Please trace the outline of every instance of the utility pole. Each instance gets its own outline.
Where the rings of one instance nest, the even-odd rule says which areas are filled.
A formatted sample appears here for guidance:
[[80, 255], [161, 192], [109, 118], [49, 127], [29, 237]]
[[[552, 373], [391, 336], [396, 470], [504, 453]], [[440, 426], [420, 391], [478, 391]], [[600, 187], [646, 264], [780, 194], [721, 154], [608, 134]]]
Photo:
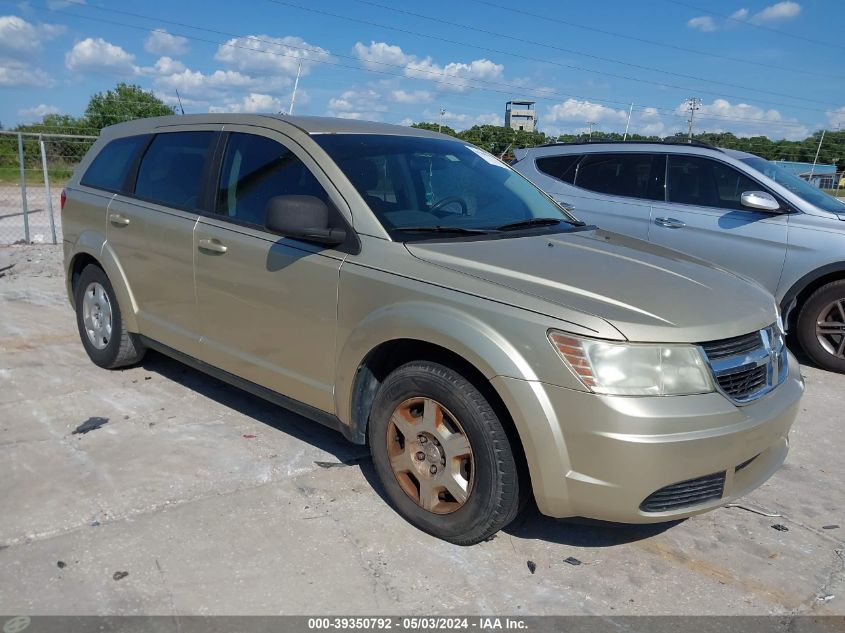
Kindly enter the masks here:
[[629, 112], [626, 124], [625, 132], [623, 137], [623, 141], [627, 140], [627, 137], [630, 123], [633, 109], [634, 105], [633, 101], [629, 109]]
[[176, 89], [176, 94], [180, 109], [182, 115], [184, 115], [185, 114], [183, 106], [181, 100], [181, 98], [178, 92], [178, 89]]
[[823, 142], [826, 130], [823, 129], [814, 159], [810, 174], [808, 180], [812, 184], [812, 180], [814, 173], [815, 167], [817, 163], [820, 152], [821, 147]]
[[443, 118], [446, 112], [445, 108], [441, 107], [439, 113], [439, 115], [438, 132], [442, 132], [442, 128]]
[[292, 94], [291, 101], [288, 114], [291, 115], [293, 114], [295, 99], [302, 68], [302, 58], [299, 58], [298, 69]]
[[693, 136], [693, 129], [694, 115], [696, 110], [700, 109], [701, 104], [701, 100], [696, 97], [692, 97], [686, 100], [688, 110], [690, 114], [688, 120], [688, 140], [691, 144]]
[[589, 140], [591, 140], [593, 131], [593, 126], [597, 125], [596, 124], [596, 122], [587, 122], [587, 124], [589, 127]]

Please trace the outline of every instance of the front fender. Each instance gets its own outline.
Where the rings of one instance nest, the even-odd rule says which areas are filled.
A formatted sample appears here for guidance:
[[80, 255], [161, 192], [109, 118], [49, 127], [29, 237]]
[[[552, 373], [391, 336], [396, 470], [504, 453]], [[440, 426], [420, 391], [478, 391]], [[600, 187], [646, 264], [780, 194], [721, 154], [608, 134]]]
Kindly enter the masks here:
[[528, 380], [536, 380], [535, 372], [519, 350], [489, 325], [474, 317], [453, 307], [425, 302], [410, 301], [405, 303], [385, 306], [368, 316], [354, 328], [342, 346], [337, 363], [336, 396], [337, 410], [342, 421], [348, 425], [352, 423], [352, 396], [357, 370], [369, 353], [383, 343], [401, 339], [417, 340], [445, 348], [464, 358], [489, 380], [498, 375], [516, 377]]

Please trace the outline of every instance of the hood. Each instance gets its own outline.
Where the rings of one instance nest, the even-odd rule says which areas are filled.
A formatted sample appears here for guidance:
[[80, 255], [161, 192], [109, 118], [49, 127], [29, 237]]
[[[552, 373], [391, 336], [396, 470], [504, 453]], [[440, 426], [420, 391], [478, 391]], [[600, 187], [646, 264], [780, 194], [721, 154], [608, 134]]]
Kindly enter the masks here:
[[631, 341], [652, 342], [703, 342], [746, 334], [772, 324], [776, 319], [775, 299], [760, 286], [708, 263], [650, 243], [602, 230], [497, 239], [407, 243], [408, 250], [419, 259], [542, 299], [552, 305], [549, 314], [554, 317], [553, 305], [560, 306], [605, 319]]

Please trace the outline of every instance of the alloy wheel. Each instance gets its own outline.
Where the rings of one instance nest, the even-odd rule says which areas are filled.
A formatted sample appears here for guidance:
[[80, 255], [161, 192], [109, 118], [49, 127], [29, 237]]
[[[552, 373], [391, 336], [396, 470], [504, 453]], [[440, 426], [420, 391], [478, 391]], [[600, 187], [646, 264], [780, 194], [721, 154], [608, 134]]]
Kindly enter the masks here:
[[84, 329], [91, 344], [97, 349], [105, 349], [111, 339], [112, 333], [112, 309], [108, 295], [105, 289], [100, 283], [92, 282], [86, 288], [83, 298], [82, 306]]
[[396, 407], [389, 420], [386, 437], [389, 461], [395, 477], [403, 491], [422, 508], [436, 514], [449, 514], [461, 508], [467, 501], [472, 492], [474, 481], [474, 464], [472, 450], [469, 440], [459, 421], [438, 401], [425, 397], [416, 397], [404, 401]]
[[831, 302], [821, 311], [816, 326], [816, 333], [819, 344], [829, 353], [841, 359], [845, 359], [845, 298]]

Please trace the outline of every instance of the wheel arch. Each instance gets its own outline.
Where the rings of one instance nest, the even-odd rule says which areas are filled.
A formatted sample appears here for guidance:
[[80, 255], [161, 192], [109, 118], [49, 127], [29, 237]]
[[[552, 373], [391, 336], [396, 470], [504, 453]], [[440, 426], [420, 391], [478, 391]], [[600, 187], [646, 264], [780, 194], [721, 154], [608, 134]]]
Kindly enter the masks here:
[[504, 400], [482, 370], [453, 350], [425, 340], [410, 338], [396, 338], [381, 342], [362, 359], [357, 369], [350, 397], [350, 416], [351, 436], [354, 442], [365, 443], [369, 421], [369, 413], [380, 385], [391, 372], [408, 362], [417, 361], [428, 361], [443, 365], [459, 373], [479, 390], [497, 414], [506, 432], [522, 475], [529, 478], [525, 490], [531, 491], [529, 468], [520, 434]]
[[91, 264], [99, 266], [108, 277], [117, 298], [123, 322], [128, 331], [138, 333], [137, 312], [137, 305], [123, 270], [114, 252], [102, 237], [92, 232], [84, 232], [74, 246], [74, 252], [68, 262], [66, 273], [66, 281], [68, 294], [71, 304], [75, 308], [74, 292], [75, 284], [84, 267]]
[[817, 290], [823, 286], [834, 281], [845, 279], [845, 262], [836, 262], [818, 268], [805, 275], [795, 282], [785, 294], [780, 303], [782, 313], [790, 332], [796, 327], [801, 305]]

